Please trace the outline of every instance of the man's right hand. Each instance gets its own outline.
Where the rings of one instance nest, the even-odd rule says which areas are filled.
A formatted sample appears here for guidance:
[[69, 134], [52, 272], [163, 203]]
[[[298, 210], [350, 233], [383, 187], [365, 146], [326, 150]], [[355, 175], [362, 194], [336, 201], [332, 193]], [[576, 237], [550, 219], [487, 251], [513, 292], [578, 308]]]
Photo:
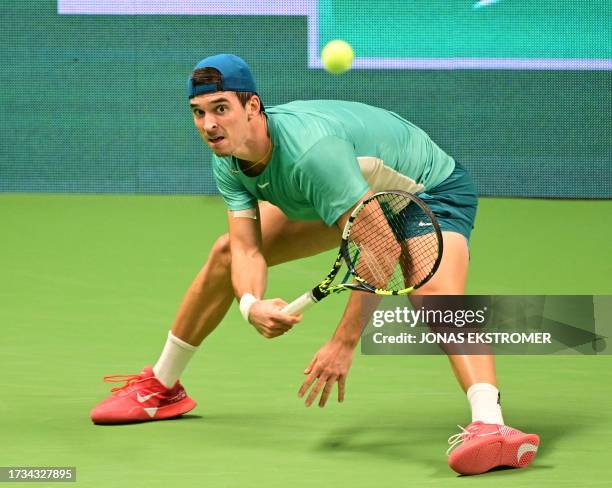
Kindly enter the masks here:
[[303, 319], [301, 315], [291, 315], [281, 312], [281, 309], [288, 304], [281, 299], [276, 299], [260, 300], [252, 304], [249, 313], [249, 321], [256, 329], [260, 334], [267, 338], [274, 338], [282, 335]]

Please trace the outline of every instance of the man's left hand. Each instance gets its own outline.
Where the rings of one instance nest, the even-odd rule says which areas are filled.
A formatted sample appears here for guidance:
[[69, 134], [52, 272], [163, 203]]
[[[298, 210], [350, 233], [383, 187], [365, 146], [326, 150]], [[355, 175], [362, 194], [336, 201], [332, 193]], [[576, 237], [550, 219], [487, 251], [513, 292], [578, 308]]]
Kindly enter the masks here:
[[316, 399], [321, 392], [319, 406], [324, 407], [335, 383], [338, 382], [338, 403], [344, 400], [346, 377], [351, 366], [354, 347], [332, 339], [323, 346], [316, 354], [304, 372], [308, 376], [299, 390], [298, 396], [302, 398], [308, 391], [313, 386], [304, 404], [309, 407]]

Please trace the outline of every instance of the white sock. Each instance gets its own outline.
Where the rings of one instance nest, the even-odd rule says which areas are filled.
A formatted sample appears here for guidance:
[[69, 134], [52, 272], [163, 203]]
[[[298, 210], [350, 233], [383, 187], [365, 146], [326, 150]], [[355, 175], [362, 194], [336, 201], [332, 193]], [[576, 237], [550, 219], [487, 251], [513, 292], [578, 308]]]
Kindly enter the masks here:
[[170, 331], [164, 348], [160, 357], [153, 368], [154, 373], [158, 380], [164, 385], [169, 388], [173, 386], [183, 372], [187, 364], [198, 347], [189, 344], [173, 335]]
[[501, 408], [498, 402], [499, 398], [499, 391], [494, 385], [486, 383], [475, 383], [467, 391], [467, 396], [471, 406], [472, 414], [472, 422], [479, 421], [484, 423], [504, 425]]

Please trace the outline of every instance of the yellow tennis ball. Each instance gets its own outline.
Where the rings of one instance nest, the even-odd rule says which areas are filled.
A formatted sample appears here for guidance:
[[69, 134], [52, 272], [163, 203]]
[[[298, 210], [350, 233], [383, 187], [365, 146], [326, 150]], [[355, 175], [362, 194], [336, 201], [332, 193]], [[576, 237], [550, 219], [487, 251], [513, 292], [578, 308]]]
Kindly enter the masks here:
[[354, 59], [354, 52], [350, 44], [342, 40], [333, 40], [325, 45], [321, 53], [321, 58], [324, 66], [327, 71], [333, 74], [340, 74], [345, 72], [350, 69]]

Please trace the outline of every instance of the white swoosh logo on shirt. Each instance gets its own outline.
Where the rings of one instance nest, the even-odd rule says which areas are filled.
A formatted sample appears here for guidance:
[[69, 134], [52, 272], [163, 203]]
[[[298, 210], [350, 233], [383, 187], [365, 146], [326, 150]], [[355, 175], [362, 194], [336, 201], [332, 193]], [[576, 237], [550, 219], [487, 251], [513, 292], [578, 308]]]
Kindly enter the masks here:
[[259, 184], [259, 182], [257, 186], [261, 189], [265, 188], [266, 187], [271, 183], [269, 182], [265, 182], [267, 183]]

